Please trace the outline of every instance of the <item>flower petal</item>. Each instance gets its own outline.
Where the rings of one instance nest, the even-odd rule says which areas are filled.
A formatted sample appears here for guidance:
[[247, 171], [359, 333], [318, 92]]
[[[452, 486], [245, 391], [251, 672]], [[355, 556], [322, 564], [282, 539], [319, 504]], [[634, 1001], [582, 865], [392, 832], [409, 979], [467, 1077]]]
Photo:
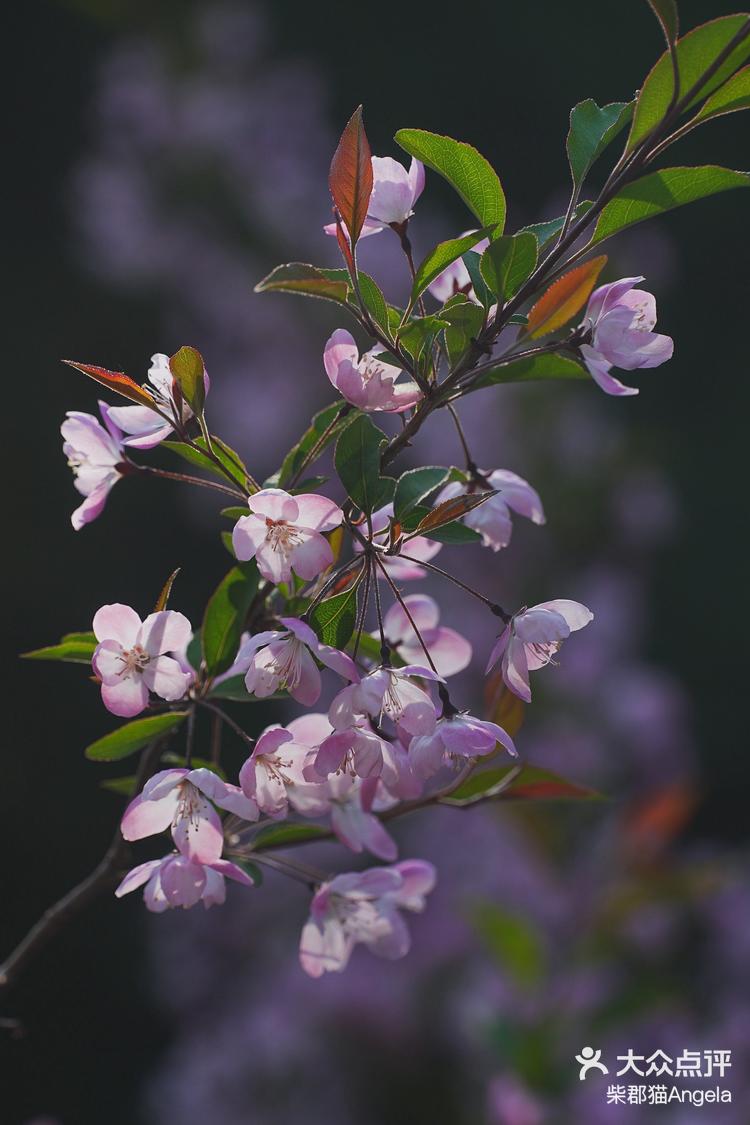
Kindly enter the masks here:
[[136, 642], [141, 625], [141, 621], [138, 615], [131, 607], [117, 603], [102, 606], [94, 616], [92, 627], [98, 641], [111, 640], [119, 641], [124, 648], [131, 648]]

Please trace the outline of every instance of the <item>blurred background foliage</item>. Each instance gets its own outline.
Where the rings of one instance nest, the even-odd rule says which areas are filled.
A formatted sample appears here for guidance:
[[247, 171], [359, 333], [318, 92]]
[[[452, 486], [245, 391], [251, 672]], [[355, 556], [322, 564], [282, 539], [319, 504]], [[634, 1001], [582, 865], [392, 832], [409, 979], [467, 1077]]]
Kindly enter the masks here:
[[[590, 597], [598, 619], [545, 684], [519, 742], [529, 757], [613, 795], [608, 803], [461, 814], [403, 830], [402, 847], [439, 860], [446, 892], [415, 930], [415, 953], [400, 967], [357, 961], [352, 977], [312, 987], [298, 979], [294, 948], [305, 905], [283, 887], [203, 917], [145, 920], [134, 904], [100, 903], [53, 947], [4, 1006], [1, 1047], [13, 1070], [10, 1122], [49, 1118], [68, 1124], [186, 1121], [289, 1123], [327, 1114], [329, 1122], [523, 1125], [620, 1120], [573, 1088], [570, 1058], [590, 1038], [641, 1050], [748, 1042], [740, 982], [750, 905], [745, 876], [747, 756], [742, 752], [745, 428], [748, 411], [745, 342], [747, 201], [730, 192], [627, 234], [612, 245], [611, 277], [643, 272], [659, 300], [660, 328], [676, 339], [674, 362], [643, 376], [638, 400], [604, 400], [592, 386], [480, 394], [465, 412], [483, 465], [514, 468], [540, 487], [550, 520], [546, 529], [518, 528], [510, 551], [465, 563], [502, 598]], [[494, 163], [509, 197], [509, 228], [562, 213], [568, 188], [564, 145], [569, 108], [582, 99], [628, 100], [662, 47], [647, 4], [475, 4], [469, 11], [385, 3], [377, 7], [246, 2], [46, 3], [13, 7], [7, 66], [13, 160], [7, 213], [9, 358], [6, 394], [7, 601], [6, 837], [15, 851], [5, 875], [4, 948], [13, 943], [49, 902], [85, 873], [105, 847], [119, 806], [79, 750], [108, 727], [93, 690], [77, 669], [22, 665], [15, 654], [87, 625], [96, 606], [116, 599], [147, 609], [173, 566], [183, 565], [174, 603], [193, 617], [227, 565], [211, 503], [163, 483], [125, 482], [98, 523], [76, 535], [68, 523], [75, 496], [57, 432], [65, 409], [94, 409], [96, 393], [57, 361], [64, 355], [144, 376], [149, 354], [191, 343], [203, 350], [211, 375], [215, 427], [244, 453], [257, 476], [272, 471], [312, 410], [331, 400], [319, 353], [337, 318], [325, 306], [251, 294], [254, 282], [285, 258], [332, 263], [325, 172], [338, 132], [354, 106], [362, 101], [374, 153], [399, 155], [390, 137], [400, 126], [418, 126], [471, 141]], [[746, 122], [736, 116], [718, 120], [681, 143], [672, 162], [747, 165]], [[461, 231], [469, 220], [441, 180], [430, 176], [412, 231], [419, 250]], [[405, 287], [398, 253], [382, 236], [362, 251], [395, 297]], [[448, 598], [445, 621], [470, 630], [480, 662], [488, 640], [472, 608]], [[444, 460], [451, 430], [438, 425], [418, 448], [426, 463]], [[726, 11], [712, 0], [682, 0], [685, 28]], [[737, 1091], [749, 1079], [738, 1055], [733, 1076]]]

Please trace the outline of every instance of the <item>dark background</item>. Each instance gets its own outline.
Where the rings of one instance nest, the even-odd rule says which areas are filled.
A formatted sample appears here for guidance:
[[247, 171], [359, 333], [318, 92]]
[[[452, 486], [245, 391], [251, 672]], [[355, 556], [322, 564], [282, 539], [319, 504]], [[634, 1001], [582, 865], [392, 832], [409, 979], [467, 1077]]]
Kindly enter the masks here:
[[[152, 23], [179, 42], [184, 5], [82, 3], [14, 5], [4, 60], [11, 159], [7, 167], [4, 389], [6, 667], [2, 948], [9, 949], [47, 905], [89, 869], [112, 833], [118, 799], [98, 792], [98, 776], [76, 750], [100, 733], [93, 692], [75, 667], [19, 664], [15, 653], [53, 640], [70, 628], [86, 628], [93, 608], [112, 599], [139, 605], [153, 601], [163, 576], [185, 559], [186, 533], [170, 492], [138, 484], [114, 502], [111, 517], [74, 536], [68, 521], [74, 493], [59, 450], [58, 426], [66, 408], [92, 409], [95, 395], [57, 361], [70, 355], [138, 372], [153, 348], [157, 312], [147, 294], [116, 297], [79, 267], [69, 220], [68, 175], [87, 141], [95, 66], [114, 38]], [[704, 796], [690, 831], [719, 842], [746, 840], [748, 763], [744, 733], [746, 555], [744, 549], [747, 405], [747, 198], [739, 191], [684, 209], [665, 220], [679, 249], [679, 278], [660, 298], [660, 321], [677, 340], [676, 359], [637, 400], [611, 403], [654, 449], [682, 500], [685, 515], [677, 539], [660, 557], [649, 644], [651, 655], [682, 678], [691, 695], [704, 772]], [[660, 50], [659, 33], [644, 4], [604, 5], [596, 2], [516, 4], [344, 6], [278, 0], [270, 13], [278, 54], [312, 58], [329, 79], [331, 125], [338, 129], [356, 104], [364, 101], [373, 152], [392, 152], [390, 137], [401, 126], [420, 126], [473, 141], [501, 172], [511, 209], [528, 221], [565, 180], [564, 143], [569, 107], [588, 95], [602, 102], [628, 98]], [[15, 1125], [47, 1107], [67, 1124], [136, 1122], [139, 1083], [163, 1046], [164, 1032], [139, 969], [145, 948], [135, 913], [106, 900], [77, 921], [47, 952], [22, 984], [3, 1001], [2, 1014], [22, 1027], [0, 1032], [5, 1073], [1, 1119]], [[747, 124], [736, 116], [720, 120], [684, 143], [675, 162], [747, 164]], [[187, 612], [195, 611], [223, 569], [210, 531], [193, 531], [180, 593]], [[723, 4], [682, 1], [685, 27], [725, 12]], [[441, 183], [432, 190], [453, 206]]]

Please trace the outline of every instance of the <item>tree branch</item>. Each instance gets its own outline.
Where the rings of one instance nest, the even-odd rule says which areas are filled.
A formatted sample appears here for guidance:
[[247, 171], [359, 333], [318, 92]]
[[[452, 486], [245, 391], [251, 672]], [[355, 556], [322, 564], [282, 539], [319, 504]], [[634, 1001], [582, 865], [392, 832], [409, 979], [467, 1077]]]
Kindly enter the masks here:
[[[0, 967], [0, 989], [6, 989], [14, 984], [23, 970], [60, 931], [82, 910], [103, 891], [117, 883], [122, 869], [127, 863], [129, 855], [129, 846], [123, 838], [118, 820], [116, 831], [104, 856], [90, 874], [46, 911], [11, 953]], [[158, 739], [142, 753], [137, 773], [135, 789], [139, 792], [157, 764], [165, 739]]]

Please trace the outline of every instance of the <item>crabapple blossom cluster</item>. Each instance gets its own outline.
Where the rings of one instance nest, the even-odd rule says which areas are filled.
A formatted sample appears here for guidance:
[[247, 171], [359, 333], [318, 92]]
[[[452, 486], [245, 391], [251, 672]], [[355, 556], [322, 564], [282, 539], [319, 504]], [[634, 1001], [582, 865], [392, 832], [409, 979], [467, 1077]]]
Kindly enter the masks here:
[[[592, 610], [575, 600], [560, 598], [505, 608], [437, 556], [485, 549], [489, 577], [511, 542], [514, 518], [542, 527], [548, 517], [536, 488], [509, 467], [479, 467], [459, 413], [463, 397], [511, 382], [581, 380], [613, 396], [638, 393], [611, 373], [657, 367], [672, 356], [672, 339], [655, 332], [656, 300], [631, 277], [598, 284], [608, 258], [588, 254], [607, 237], [682, 200], [745, 184], [742, 174], [714, 168], [683, 191], [682, 168], [642, 174], [665, 146], [663, 123], [647, 129], [631, 105], [574, 109], [567, 145], [574, 188], [567, 214], [505, 234], [506, 201], [498, 175], [471, 145], [413, 128], [395, 134], [411, 163], [371, 155], [360, 108], [345, 127], [328, 176], [334, 219], [324, 228], [341, 250], [342, 268], [334, 270], [296, 262], [274, 268], [255, 291], [309, 295], [332, 302], [343, 321], [322, 347], [321, 392], [332, 385], [336, 394], [266, 480], [211, 428], [206, 408], [211, 383], [202, 356], [193, 346], [153, 356], [145, 383], [102, 367], [66, 361], [127, 403], [99, 403], [101, 419], [73, 410], [62, 425], [65, 452], [83, 501], [71, 518], [76, 531], [101, 516], [109, 493], [119, 480], [140, 473], [221, 493], [232, 528], [221, 535], [231, 565], [194, 627], [169, 605], [177, 571], [167, 579], [151, 614], [114, 602], [96, 611], [90, 633], [69, 634], [39, 657], [90, 661], [105, 709], [128, 722], [90, 746], [89, 757], [107, 760], [139, 754], [138, 770], [118, 784], [131, 792], [117, 844], [165, 837], [167, 853], [123, 872], [119, 845], [107, 853], [121, 875], [118, 897], [143, 886], [146, 907], [155, 912], [224, 902], [227, 879], [257, 887], [264, 867], [302, 883], [313, 894], [300, 945], [300, 965], [312, 977], [344, 969], [357, 943], [386, 958], [406, 955], [411, 937], [403, 913], [422, 911], [438, 877], [428, 860], [399, 858], [398, 818], [440, 804], [465, 805], [523, 794], [524, 766], [514, 742], [524, 705], [531, 703], [530, 673], [556, 665], [564, 641], [593, 620]], [[454, 677], [472, 663], [472, 644], [443, 615], [433, 595], [410, 585], [427, 580], [452, 583], [486, 609], [486, 631], [478, 656], [492, 682], [483, 714], [458, 697]], [[473, 215], [471, 228], [442, 242], [416, 264], [410, 237], [429, 171], [446, 179]], [[402, 254], [409, 297], [397, 306], [357, 264], [358, 241], [377, 234], [394, 239]], [[334, 874], [295, 859], [295, 848], [326, 841], [385, 863]], [[445, 411], [456, 427], [455, 449], [405, 466], [400, 462], [436, 411]], [[578, 203], [591, 164], [632, 120], [627, 147], [594, 202]], [[245, 718], [255, 700], [278, 701], [285, 719], [259, 730]], [[190, 473], [140, 459], [148, 453], [182, 458]], [[230, 778], [224, 744], [231, 740], [245, 760]], [[686, 109], [675, 94], [664, 121]]]

